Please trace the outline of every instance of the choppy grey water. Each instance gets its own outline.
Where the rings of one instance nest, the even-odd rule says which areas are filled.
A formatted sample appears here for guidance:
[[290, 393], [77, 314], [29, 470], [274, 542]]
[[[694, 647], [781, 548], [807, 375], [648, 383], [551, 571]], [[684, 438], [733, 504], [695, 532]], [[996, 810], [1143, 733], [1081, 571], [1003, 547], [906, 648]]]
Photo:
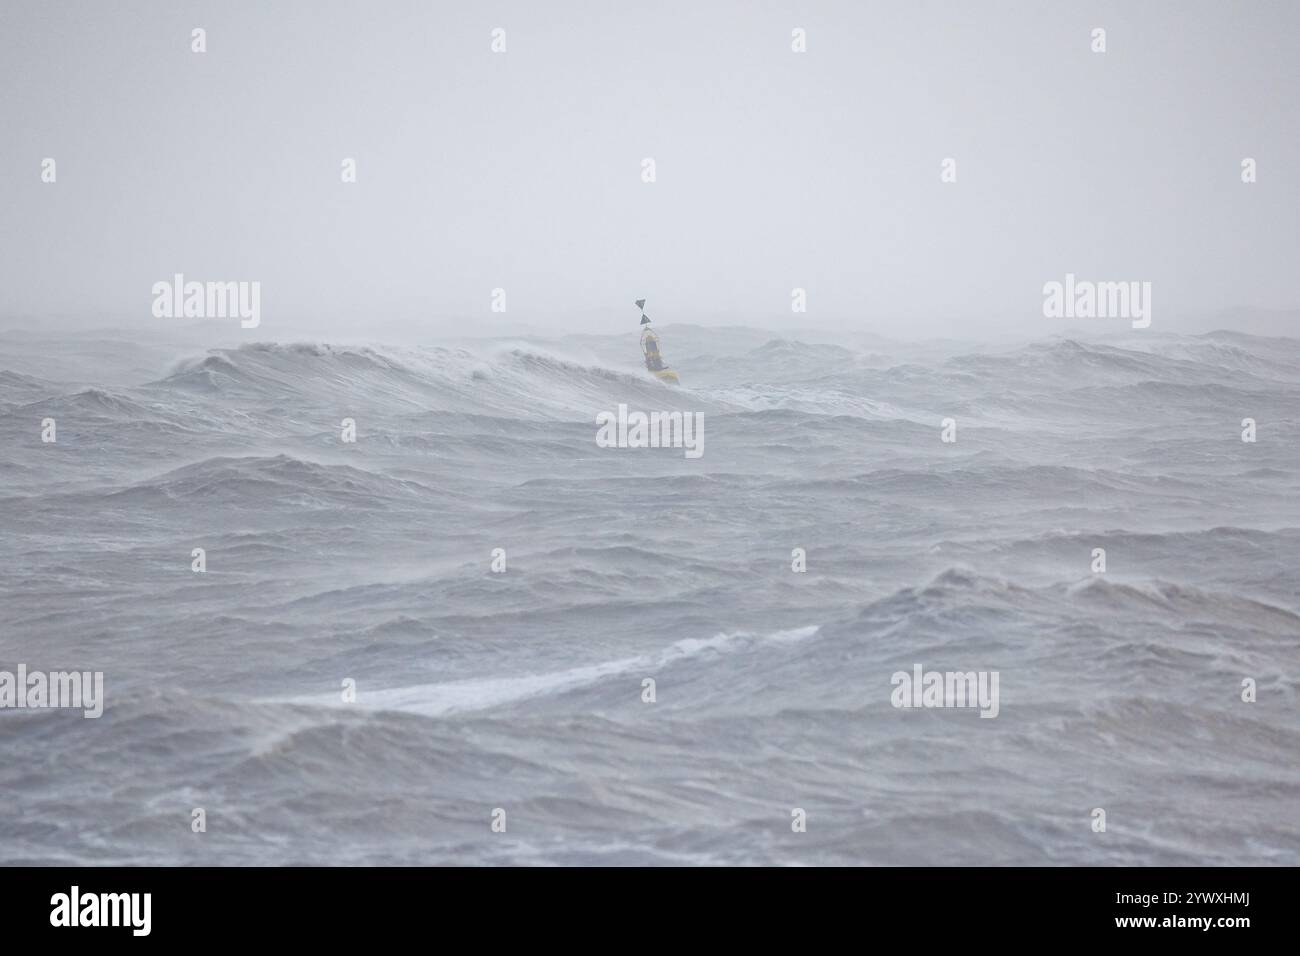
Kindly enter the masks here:
[[[662, 341], [683, 387], [662, 385], [637, 368], [635, 335], [402, 347], [264, 343], [197, 353], [141, 340], [6, 333], [0, 343], [0, 668], [103, 670], [108, 701], [100, 720], [58, 710], [0, 710], [0, 863], [1300, 864], [1300, 478], [1300, 341], [1228, 333], [1053, 339], [1009, 347], [783, 339], [753, 329], [665, 328]], [[1000, 673], [1000, 713], [992, 720], [973, 709], [901, 709], [891, 705], [892, 673], [928, 669]], [[618, 408], [703, 412], [705, 451], [596, 447], [595, 415]], [[191, 833], [191, 810], [202, 807], [208, 832]], [[806, 548], [807, 572], [792, 572], [792, 549]], [[357, 442], [341, 441], [341, 419], [356, 420]], [[941, 419], [955, 419], [957, 441], [941, 442]], [[45, 418], [56, 420], [57, 442], [40, 441]], [[1257, 442], [1240, 440], [1246, 417], [1257, 421]], [[807, 832], [792, 832], [793, 809], [807, 812]], [[202, 547], [207, 572], [191, 571], [192, 549]], [[1106, 573], [1093, 573], [1094, 548], [1106, 549]], [[506, 811], [506, 832], [492, 832], [493, 809]], [[1243, 679], [1256, 681], [1257, 701], [1242, 701]], [[356, 681], [356, 703], [342, 701], [343, 680]], [[491, 571], [495, 548], [505, 549], [506, 572]]]

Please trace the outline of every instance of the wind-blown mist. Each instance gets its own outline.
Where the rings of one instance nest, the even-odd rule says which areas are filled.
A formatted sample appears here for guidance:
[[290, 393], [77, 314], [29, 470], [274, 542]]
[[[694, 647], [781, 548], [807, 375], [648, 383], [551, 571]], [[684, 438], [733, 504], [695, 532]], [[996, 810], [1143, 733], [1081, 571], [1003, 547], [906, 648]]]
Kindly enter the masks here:
[[[185, 355], [130, 340], [6, 335], [0, 372], [0, 663], [105, 672], [105, 716], [10, 710], [0, 732], [0, 863], [406, 863], [455, 862], [1083, 864], [1300, 863], [1300, 710], [1297, 706], [1300, 342], [1230, 333], [1117, 340], [1051, 338], [1014, 348], [778, 339], [754, 330], [665, 326], [662, 346], [684, 385], [664, 386], [639, 368], [635, 335], [405, 347], [258, 343]], [[704, 413], [706, 450], [597, 448], [595, 416], [618, 407]], [[998, 671], [1000, 711], [893, 707], [891, 675], [917, 666], [940, 671]], [[192, 809], [207, 811], [207, 833], [190, 832]], [[57, 421], [57, 442], [40, 442], [43, 420]], [[793, 809], [807, 812], [807, 833], [791, 832]], [[506, 833], [490, 831], [493, 809], [506, 810]], [[192, 571], [192, 548], [206, 549], [206, 572]], [[1257, 441], [1240, 440], [1245, 417], [1257, 421]], [[1093, 809], [1106, 810], [1107, 832], [1092, 832]], [[341, 440], [343, 418], [356, 421], [356, 443]], [[942, 419], [954, 419], [956, 442], [941, 441]], [[793, 549], [805, 549], [807, 571], [792, 571]], [[1256, 682], [1257, 701], [1242, 701], [1243, 679]]]
[[[1036, 0], [775, 4], [738, 0], [663, 0], [641, 5], [592, 0], [499, 0], [482, 9], [425, 0], [386, 0], [368, 9], [346, 0], [293, 0], [256, 4], [7, 0], [0, 7], [0, 207], [13, 236], [0, 260], [0, 326], [61, 318], [78, 328], [109, 322], [153, 328], [150, 286], [173, 276], [263, 284], [263, 336], [280, 340], [467, 329], [526, 323], [547, 333], [606, 330], [641, 295], [658, 321], [771, 323], [790, 319], [896, 335], [1041, 334], [1041, 286], [1070, 272], [1093, 279], [1152, 281], [1156, 329], [1184, 331], [1190, 314], [1240, 308], [1295, 309], [1300, 209], [1300, 80], [1295, 47], [1300, 11], [1294, 2], [1193, 0], [1061, 4]], [[808, 315], [790, 316], [793, 288], [808, 290]], [[493, 288], [510, 293], [505, 317], [489, 311]], [[57, 161], [58, 182], [41, 181], [43, 159]], [[206, 30], [206, 52], [191, 52], [192, 29]], [[1091, 32], [1107, 30], [1107, 52], [1093, 53]], [[1258, 164], [1255, 182], [1241, 182], [1243, 158]], [[655, 161], [656, 181], [643, 182], [643, 160]], [[805, 31], [806, 51], [793, 52], [794, 29]], [[344, 160], [355, 163], [355, 183], [342, 180]], [[504, 30], [504, 50], [493, 53], [493, 30]], [[940, 179], [951, 159], [956, 181]]]

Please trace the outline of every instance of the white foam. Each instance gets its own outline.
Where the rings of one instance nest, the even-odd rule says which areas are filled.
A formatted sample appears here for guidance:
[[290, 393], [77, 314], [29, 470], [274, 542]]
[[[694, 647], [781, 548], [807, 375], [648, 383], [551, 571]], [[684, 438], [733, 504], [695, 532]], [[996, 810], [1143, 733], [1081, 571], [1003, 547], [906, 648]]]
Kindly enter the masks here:
[[[430, 716], [484, 710], [529, 699], [556, 695], [628, 672], [654, 672], [674, 662], [695, 657], [711, 651], [720, 652], [755, 643], [788, 643], [805, 639], [817, 632], [818, 626], [807, 626], [758, 636], [745, 632], [718, 634], [711, 638], [689, 638], [677, 641], [658, 653], [633, 656], [616, 660], [534, 675], [479, 678], [358, 692], [355, 706], [373, 710], [395, 710]], [[294, 703], [324, 704], [343, 703], [337, 695], [327, 698], [298, 698]]]

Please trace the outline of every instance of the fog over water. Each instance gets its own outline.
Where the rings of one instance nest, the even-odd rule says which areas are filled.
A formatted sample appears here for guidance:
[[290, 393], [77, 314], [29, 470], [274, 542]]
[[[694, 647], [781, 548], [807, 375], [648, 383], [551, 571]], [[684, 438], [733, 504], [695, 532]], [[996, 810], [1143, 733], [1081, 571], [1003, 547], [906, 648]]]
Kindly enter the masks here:
[[[0, 8], [0, 203], [11, 240], [0, 262], [0, 318], [9, 325], [56, 314], [72, 324], [157, 326], [149, 311], [151, 284], [174, 275], [263, 283], [265, 335], [428, 334], [452, 331], [615, 331], [642, 295], [660, 320], [864, 329], [897, 337], [975, 335], [1004, 330], [1043, 335], [1042, 284], [1065, 275], [1154, 283], [1157, 327], [1186, 331], [1193, 317], [1234, 309], [1294, 310], [1300, 205], [1296, 5], [1283, 2], [1097, 3], [1075, 8], [1039, 3], [758, 4], [729, 0], [632, 5], [501, 2], [479, 10], [420, 2], [289, 2], [266, 5], [12, 2]], [[808, 313], [791, 314], [791, 289], [808, 290]], [[1252, 330], [1294, 333], [1294, 314]], [[490, 312], [492, 289], [507, 289], [508, 312]], [[57, 160], [57, 185], [41, 182], [40, 161]], [[207, 53], [190, 52], [192, 28], [206, 29]], [[1240, 182], [1244, 157], [1258, 162], [1257, 183]], [[1106, 29], [1107, 52], [1092, 53], [1091, 30]], [[357, 160], [357, 182], [341, 183], [343, 159]], [[492, 29], [505, 29], [506, 53], [491, 53]], [[806, 30], [807, 53], [791, 52], [793, 29]], [[940, 182], [943, 159], [955, 159], [957, 182]], [[656, 182], [642, 183], [642, 159], [656, 160]]]

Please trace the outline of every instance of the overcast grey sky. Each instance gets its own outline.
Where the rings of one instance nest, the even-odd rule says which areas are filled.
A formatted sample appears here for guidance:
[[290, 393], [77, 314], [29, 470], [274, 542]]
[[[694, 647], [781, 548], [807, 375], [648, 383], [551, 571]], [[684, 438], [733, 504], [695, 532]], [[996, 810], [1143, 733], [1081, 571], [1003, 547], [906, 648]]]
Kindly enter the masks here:
[[[1042, 284], [1072, 271], [1083, 278], [1151, 280], [1156, 328], [1170, 327], [1179, 315], [1241, 306], [1294, 309], [1300, 245], [1300, 5], [1292, 2], [762, 2], [755, 0], [496, 2], [3, 2], [0, 6], [0, 324], [56, 314], [89, 324], [165, 322], [150, 315], [152, 283], [182, 271], [187, 278], [262, 282], [262, 337], [407, 325], [491, 331], [490, 290], [505, 287], [510, 319], [542, 328], [621, 331], [635, 323], [637, 296], [658, 321], [841, 324], [891, 334], [970, 334], [1001, 327], [1051, 331], [1041, 311]], [[808, 315], [790, 314], [791, 288], [808, 289]], [[1240, 182], [1242, 157], [1258, 160], [1258, 183]], [[339, 181], [343, 158], [357, 158], [358, 183]], [[1090, 52], [1092, 28], [1107, 29], [1107, 53]], [[207, 53], [189, 51], [193, 27], [207, 30]], [[957, 159], [957, 183], [940, 183], [943, 158]], [[41, 183], [42, 158], [57, 160], [57, 183]], [[807, 29], [807, 53], [791, 52], [793, 28]], [[494, 27], [506, 29], [507, 53], [490, 52]], [[642, 158], [655, 159], [657, 182], [641, 182]]]

